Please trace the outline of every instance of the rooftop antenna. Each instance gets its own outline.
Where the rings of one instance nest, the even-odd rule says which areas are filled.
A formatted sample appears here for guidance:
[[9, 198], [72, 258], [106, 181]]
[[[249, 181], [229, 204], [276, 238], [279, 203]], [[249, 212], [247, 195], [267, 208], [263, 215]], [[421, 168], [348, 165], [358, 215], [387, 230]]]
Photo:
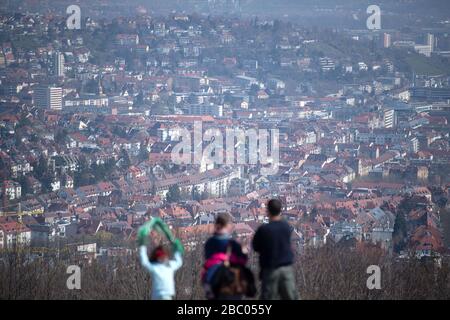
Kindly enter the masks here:
[[6, 180], [3, 180], [2, 188], [3, 190], [2, 189], [3, 196], [2, 194], [3, 198], [2, 196], [3, 208], [4, 212], [6, 212], [8, 205], [8, 201], [6, 191]]

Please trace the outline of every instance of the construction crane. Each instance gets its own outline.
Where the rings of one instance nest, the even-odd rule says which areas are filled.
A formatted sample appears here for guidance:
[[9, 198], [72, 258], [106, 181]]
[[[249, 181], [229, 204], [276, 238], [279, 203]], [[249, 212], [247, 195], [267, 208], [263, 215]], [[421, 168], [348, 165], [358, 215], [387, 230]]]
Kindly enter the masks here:
[[37, 214], [39, 213], [23, 212], [21, 209], [21, 204], [19, 201], [16, 211], [7, 211], [7, 209], [12, 207], [15, 205], [9, 205], [8, 202], [8, 196], [6, 190], [6, 181], [9, 179], [4, 171], [0, 171], [0, 177], [2, 180], [2, 203], [3, 209], [0, 213], [0, 218], [1, 216], [6, 217], [16, 217], [18, 218], [18, 222], [22, 223], [22, 216], [24, 215], [28, 215]]
[[[18, 222], [21, 223], [22, 223], [22, 217], [28, 215], [26, 216], [41, 215], [44, 213], [42, 212], [22, 211], [21, 207], [22, 209], [21, 203], [18, 203], [17, 206], [17, 210], [15, 211], [3, 211], [5, 210], [0, 211], [0, 217], [17, 217]], [[8, 206], [11, 207], [13, 206]]]
[[2, 211], [1, 214], [2, 217], [16, 217], [18, 218], [18, 222], [22, 223], [22, 217], [24, 214], [21, 209], [21, 203], [18, 203], [18, 207], [17, 211]]
[[16, 215], [20, 217], [21, 213], [20, 202], [19, 204], [18, 211], [16, 212], [10, 212], [6, 211], [8, 207], [12, 207], [8, 205], [8, 196], [6, 190], [6, 182], [7, 180], [4, 172], [2, 171], [0, 174], [0, 175], [2, 179], [2, 205], [3, 209], [1, 213], [1, 216], [12, 216]]

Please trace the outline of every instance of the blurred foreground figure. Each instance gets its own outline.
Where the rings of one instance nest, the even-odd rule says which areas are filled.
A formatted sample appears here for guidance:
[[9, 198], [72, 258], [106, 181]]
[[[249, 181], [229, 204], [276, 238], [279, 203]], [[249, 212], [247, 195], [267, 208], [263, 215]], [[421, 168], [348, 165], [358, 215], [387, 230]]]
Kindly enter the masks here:
[[[152, 282], [152, 289], [151, 298], [154, 300], [172, 300], [175, 296], [175, 283], [174, 279], [175, 273], [182, 265], [182, 255], [184, 250], [180, 241], [174, 238], [165, 224], [159, 218], [155, 218], [141, 226], [138, 232], [138, 241], [140, 261], [143, 267], [151, 274]], [[170, 260], [170, 250], [163, 245], [159, 245], [154, 248], [150, 255], [150, 260], [148, 257], [146, 241], [148, 238], [153, 228], [166, 235], [168, 239], [172, 244], [173, 258]]]
[[267, 211], [269, 223], [259, 227], [255, 234], [252, 245], [255, 251], [259, 253], [260, 274], [260, 278], [262, 282], [261, 293], [261, 299], [266, 300], [276, 300], [280, 299], [287, 300], [294, 300], [298, 299], [294, 273], [292, 265], [293, 263], [293, 254], [291, 246], [291, 236], [292, 230], [288, 223], [281, 218], [281, 202], [276, 199], [271, 199], [267, 205]]
[[207, 299], [228, 300], [237, 300], [241, 299], [245, 296], [254, 296], [256, 293], [253, 274], [246, 266], [247, 260], [247, 254], [243, 252], [241, 245], [235, 240], [231, 236], [232, 227], [231, 218], [228, 214], [220, 214], [216, 217], [214, 235], [205, 242], [205, 261], [202, 276], [202, 281]]

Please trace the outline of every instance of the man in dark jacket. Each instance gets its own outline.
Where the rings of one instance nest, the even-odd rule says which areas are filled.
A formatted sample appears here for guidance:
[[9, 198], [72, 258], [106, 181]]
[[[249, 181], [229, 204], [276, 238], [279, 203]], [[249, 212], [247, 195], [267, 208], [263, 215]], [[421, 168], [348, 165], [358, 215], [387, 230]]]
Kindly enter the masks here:
[[294, 272], [292, 267], [293, 261], [293, 253], [291, 247], [291, 236], [292, 230], [288, 223], [281, 218], [281, 203], [278, 199], [273, 199], [268, 202], [267, 207], [269, 223], [260, 226], [255, 234], [253, 241], [253, 249], [259, 253], [260, 274], [260, 278], [262, 282], [261, 299], [266, 300], [275, 300], [279, 299], [290, 300], [294, 300], [298, 299], [297, 289], [296, 289]]

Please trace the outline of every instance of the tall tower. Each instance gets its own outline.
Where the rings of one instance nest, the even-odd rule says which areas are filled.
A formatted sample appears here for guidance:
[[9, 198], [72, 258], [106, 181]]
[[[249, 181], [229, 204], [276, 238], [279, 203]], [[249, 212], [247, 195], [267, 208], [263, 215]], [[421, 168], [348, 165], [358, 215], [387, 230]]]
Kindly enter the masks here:
[[435, 43], [435, 36], [433, 34], [429, 33], [428, 35], [427, 33], [427, 44], [430, 48], [430, 52], [433, 52], [434, 51]]
[[54, 75], [56, 75], [58, 77], [64, 77], [64, 66], [65, 62], [63, 53], [57, 52], [54, 55]]
[[388, 33], [384, 33], [384, 35], [383, 44], [384, 48], [390, 48], [392, 43], [391, 36], [392, 35]]

